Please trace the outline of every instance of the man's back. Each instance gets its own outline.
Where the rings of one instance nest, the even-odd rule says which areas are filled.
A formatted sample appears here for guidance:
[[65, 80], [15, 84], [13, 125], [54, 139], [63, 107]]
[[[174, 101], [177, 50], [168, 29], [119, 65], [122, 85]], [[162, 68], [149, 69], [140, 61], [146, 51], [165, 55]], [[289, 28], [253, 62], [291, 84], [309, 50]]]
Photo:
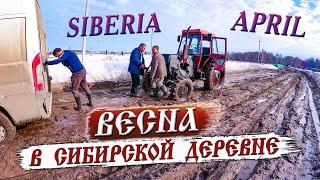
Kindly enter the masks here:
[[70, 66], [75, 72], [80, 70], [84, 67], [83, 66], [78, 57], [74, 52], [67, 50], [66, 51], [65, 49], [63, 57], [65, 54], [68, 58], [64, 61], [63, 60], [62, 64], [68, 67]]
[[61, 62], [64, 66], [68, 67], [71, 72], [74, 73], [79, 71], [83, 69], [84, 68], [77, 55], [73, 52], [68, 50], [64, 50], [62, 56], [56, 60], [52, 61], [48, 61], [47, 64], [51, 65], [60, 63]]
[[151, 69], [151, 78], [152, 76], [157, 77], [162, 77], [167, 76], [167, 71], [164, 57], [161, 53], [157, 52], [159, 53], [154, 54], [152, 58], [151, 65], [150, 63]]

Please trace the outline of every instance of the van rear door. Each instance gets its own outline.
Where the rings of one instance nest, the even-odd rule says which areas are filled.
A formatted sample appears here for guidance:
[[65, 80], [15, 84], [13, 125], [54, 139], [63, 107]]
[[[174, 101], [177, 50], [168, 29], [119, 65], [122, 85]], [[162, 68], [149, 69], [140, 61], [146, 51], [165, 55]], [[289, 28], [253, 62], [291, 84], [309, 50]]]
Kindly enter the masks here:
[[[38, 33], [40, 46], [40, 51], [36, 58], [40, 58], [37, 61], [37, 59], [33, 61], [33, 65], [38, 66], [38, 67], [33, 67], [33, 69], [35, 68], [36, 70], [36, 78], [38, 85], [42, 83], [42, 88], [40, 87], [39, 86], [37, 96], [39, 106], [39, 110], [40, 109], [44, 110], [45, 114], [43, 114], [41, 110], [40, 110], [43, 117], [47, 117], [50, 116], [51, 112], [52, 95], [51, 90], [51, 78], [49, 74], [47, 66], [43, 66], [43, 63], [46, 61], [47, 57], [47, 50], [45, 32], [44, 26], [41, 13], [40, 7], [38, 1], [36, 0], [35, 3], [36, 17]], [[35, 83], [35, 87], [37, 90], [37, 86]]]

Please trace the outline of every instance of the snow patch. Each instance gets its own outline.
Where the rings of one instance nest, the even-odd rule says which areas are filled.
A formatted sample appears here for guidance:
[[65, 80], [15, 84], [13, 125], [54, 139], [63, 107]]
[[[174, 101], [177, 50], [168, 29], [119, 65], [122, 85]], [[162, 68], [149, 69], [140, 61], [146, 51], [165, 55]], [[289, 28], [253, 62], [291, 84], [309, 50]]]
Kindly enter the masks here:
[[260, 104], [268, 100], [266, 98], [262, 98], [261, 100], [261, 98], [256, 101]]
[[[130, 54], [118, 55], [112, 55], [97, 54], [93, 55], [86, 55], [83, 64], [87, 71], [87, 81], [90, 82], [115, 81], [123, 81], [130, 80], [130, 74], [127, 69], [129, 64]], [[277, 69], [273, 65], [267, 64], [260, 64], [244, 62], [227, 61], [226, 66], [227, 72], [236, 72], [249, 70], [266, 69]], [[70, 82], [71, 72], [65, 67], [61, 64], [57, 64], [59, 65], [49, 66], [49, 73], [52, 78], [52, 83], [54, 84], [59, 83]], [[146, 66], [149, 66], [151, 61], [151, 55], [144, 55]], [[48, 60], [53, 60], [52, 58]]]
[[268, 69], [277, 69], [276, 67], [270, 64], [262, 64], [246, 62], [232, 61], [227, 61], [226, 66], [227, 73], [230, 72], [238, 72], [250, 70]]

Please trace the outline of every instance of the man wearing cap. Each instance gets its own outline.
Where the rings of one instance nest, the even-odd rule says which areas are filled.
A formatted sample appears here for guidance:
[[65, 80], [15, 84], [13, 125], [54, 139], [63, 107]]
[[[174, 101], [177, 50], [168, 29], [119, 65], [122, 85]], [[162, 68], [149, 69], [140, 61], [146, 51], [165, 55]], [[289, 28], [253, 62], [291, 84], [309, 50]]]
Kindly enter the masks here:
[[79, 85], [84, 90], [87, 96], [88, 100], [89, 101], [87, 105], [89, 106], [93, 106], [91, 92], [86, 80], [86, 70], [80, 61], [78, 57], [74, 52], [67, 50], [62, 50], [61, 48], [57, 48], [53, 50], [53, 55], [58, 58], [58, 59], [51, 61], [47, 61], [46, 60], [45, 65], [53, 65], [61, 63], [69, 69], [72, 73], [71, 80], [72, 88], [72, 92], [75, 99], [77, 105], [74, 109], [78, 111], [81, 110], [82, 105], [81, 102], [79, 90]]

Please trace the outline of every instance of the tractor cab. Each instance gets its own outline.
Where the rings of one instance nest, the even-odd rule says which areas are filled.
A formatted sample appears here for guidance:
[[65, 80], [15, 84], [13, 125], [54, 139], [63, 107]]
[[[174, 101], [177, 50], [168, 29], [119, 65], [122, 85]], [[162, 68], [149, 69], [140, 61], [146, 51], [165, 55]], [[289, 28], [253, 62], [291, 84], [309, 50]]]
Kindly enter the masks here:
[[179, 46], [177, 54], [180, 60], [180, 63], [186, 66], [193, 64], [193, 69], [195, 73], [196, 79], [201, 78], [204, 68], [209, 62], [214, 63], [214, 68], [220, 71], [224, 71], [225, 62], [227, 59], [227, 43], [226, 38], [215, 37], [215, 34], [199, 29], [189, 29], [187, 30], [182, 30], [182, 35], [177, 37], [177, 41], [179, 42]]

